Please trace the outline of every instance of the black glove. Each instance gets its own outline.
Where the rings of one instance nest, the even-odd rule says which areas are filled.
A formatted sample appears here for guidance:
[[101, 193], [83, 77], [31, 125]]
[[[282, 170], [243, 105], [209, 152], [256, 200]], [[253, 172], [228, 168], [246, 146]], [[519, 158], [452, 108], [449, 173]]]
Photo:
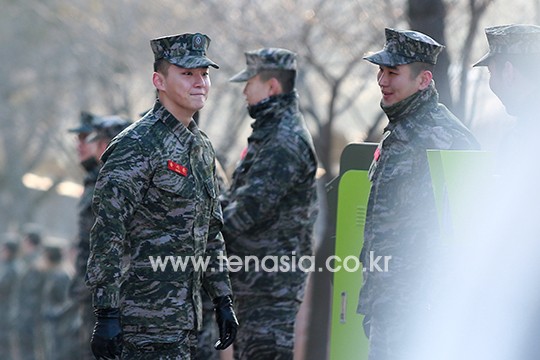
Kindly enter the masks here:
[[235, 339], [237, 333], [237, 329], [239, 325], [232, 305], [233, 305], [231, 296], [221, 296], [213, 299], [214, 308], [216, 316], [216, 320], [219, 330], [219, 340], [215, 343], [214, 348], [217, 350], [223, 350], [230, 346]]
[[116, 357], [121, 355], [122, 347], [122, 334], [120, 322], [120, 310], [116, 308], [109, 308], [105, 309], [95, 309], [96, 321], [91, 340], [91, 348], [95, 358], [99, 360], [104, 359], [115, 359]]

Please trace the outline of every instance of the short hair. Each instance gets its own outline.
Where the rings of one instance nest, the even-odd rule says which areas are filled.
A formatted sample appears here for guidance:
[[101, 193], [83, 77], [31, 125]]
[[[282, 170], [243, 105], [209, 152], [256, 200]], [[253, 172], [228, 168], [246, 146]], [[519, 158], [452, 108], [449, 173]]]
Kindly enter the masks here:
[[296, 75], [296, 70], [290, 70], [277, 69], [273, 70], [262, 70], [259, 74], [261, 81], [267, 81], [272, 78], [276, 78], [281, 85], [284, 93], [287, 93], [293, 91], [295, 87]]
[[153, 66], [154, 68], [154, 72], [158, 72], [166, 76], [168, 75], [168, 70], [171, 65], [171, 63], [166, 60], [162, 58], [155, 61]]
[[433, 64], [422, 62], [414, 62], [410, 64], [411, 66], [411, 78], [415, 78], [423, 71], [428, 71], [433, 72], [435, 66]]

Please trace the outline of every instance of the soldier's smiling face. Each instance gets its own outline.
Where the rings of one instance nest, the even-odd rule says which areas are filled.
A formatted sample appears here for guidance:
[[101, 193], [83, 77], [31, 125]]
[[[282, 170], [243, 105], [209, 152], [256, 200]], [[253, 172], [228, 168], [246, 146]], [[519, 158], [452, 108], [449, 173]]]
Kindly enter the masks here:
[[193, 113], [203, 108], [207, 99], [211, 84], [208, 69], [207, 67], [190, 69], [180, 67], [175, 65], [170, 65], [166, 74], [159, 73], [157, 81], [155, 80], [156, 88], [161, 91], [165, 98], [164, 103], [177, 109], [181, 112]]
[[398, 65], [394, 67], [390, 67], [382, 65], [379, 66], [379, 70], [377, 76], [377, 80], [381, 90], [382, 96], [382, 104], [386, 106], [390, 106], [412, 95], [418, 91], [424, 88], [423, 83], [422, 74], [415, 76], [412, 73], [412, 66], [408, 64], [406, 65]]

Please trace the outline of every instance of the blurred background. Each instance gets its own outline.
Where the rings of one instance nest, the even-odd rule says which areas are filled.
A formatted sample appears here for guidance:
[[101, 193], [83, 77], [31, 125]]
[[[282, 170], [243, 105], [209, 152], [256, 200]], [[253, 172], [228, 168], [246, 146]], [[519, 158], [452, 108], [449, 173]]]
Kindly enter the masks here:
[[[320, 163], [321, 213], [316, 238], [317, 250], [329, 242], [332, 231], [326, 224], [324, 185], [337, 175], [340, 153], [348, 142], [377, 142], [387, 121], [379, 106], [380, 93], [375, 79], [377, 67], [361, 59], [367, 52], [379, 50], [384, 45], [384, 27], [420, 30], [447, 46], [440, 57], [435, 79], [441, 102], [451, 109], [473, 132], [486, 150], [494, 150], [514, 120], [507, 116], [498, 100], [489, 90], [487, 69], [470, 67], [488, 48], [484, 32], [486, 26], [513, 23], [540, 23], [540, 0], [345, 0], [336, 1], [314, 0], [114, 0], [0, 0], [0, 229], [0, 233], [19, 233], [29, 222], [38, 227], [44, 236], [62, 240], [68, 250], [76, 240], [78, 199], [82, 192], [83, 171], [77, 160], [74, 137], [66, 130], [78, 124], [81, 110], [100, 115], [117, 114], [135, 120], [154, 103], [155, 92], [151, 81], [153, 57], [149, 42], [152, 38], [184, 32], [201, 32], [212, 38], [208, 56], [220, 65], [220, 70], [211, 69], [212, 90], [207, 104], [200, 114], [200, 126], [208, 134], [227, 173], [231, 174], [249, 135], [251, 121], [246, 112], [242, 85], [229, 83], [228, 79], [245, 66], [244, 51], [265, 47], [284, 47], [299, 54], [298, 89], [302, 110], [315, 142]], [[297, 359], [324, 359], [327, 345], [328, 301], [316, 305], [316, 311], [303, 311]], [[312, 293], [325, 295], [328, 291], [324, 274], [311, 279]]]

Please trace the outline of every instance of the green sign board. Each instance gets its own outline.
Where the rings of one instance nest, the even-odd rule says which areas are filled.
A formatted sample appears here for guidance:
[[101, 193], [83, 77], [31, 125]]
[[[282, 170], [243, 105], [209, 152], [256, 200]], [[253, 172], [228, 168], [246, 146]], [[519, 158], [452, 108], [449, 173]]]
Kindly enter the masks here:
[[493, 161], [491, 153], [483, 151], [433, 150], [427, 152], [435, 200], [438, 212], [440, 226], [444, 239], [448, 241], [457, 242], [471, 237], [476, 229], [474, 220], [482, 215], [477, 213], [479, 207], [490, 195], [489, 188], [493, 181]]
[[362, 270], [358, 258], [363, 244], [364, 228], [370, 184], [366, 170], [349, 170], [343, 174], [339, 183], [337, 209], [337, 218], [335, 252], [336, 260], [331, 267], [337, 271], [333, 275], [332, 313], [331, 331], [330, 360], [357, 359], [367, 359], [368, 340], [365, 336], [362, 324], [363, 316], [356, 312], [359, 292], [362, 282]]

